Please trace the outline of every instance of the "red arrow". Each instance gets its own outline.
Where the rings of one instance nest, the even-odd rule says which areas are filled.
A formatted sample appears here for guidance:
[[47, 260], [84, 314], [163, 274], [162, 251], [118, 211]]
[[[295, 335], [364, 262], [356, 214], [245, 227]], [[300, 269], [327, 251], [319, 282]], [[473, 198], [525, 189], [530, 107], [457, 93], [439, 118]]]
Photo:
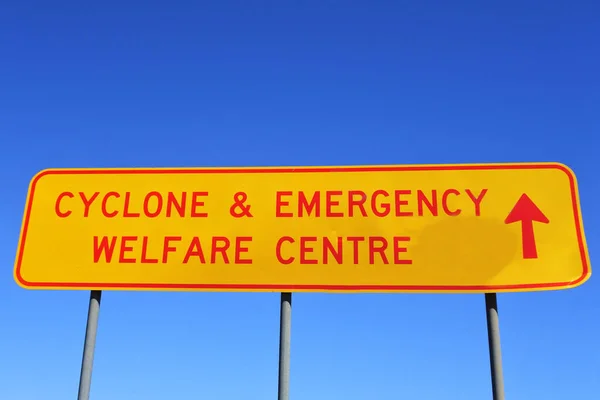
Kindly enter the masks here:
[[505, 224], [509, 224], [520, 221], [522, 224], [522, 233], [523, 259], [533, 259], [538, 258], [534, 233], [533, 224], [534, 221], [548, 224], [549, 220], [535, 204], [525, 193], [519, 199], [505, 220]]

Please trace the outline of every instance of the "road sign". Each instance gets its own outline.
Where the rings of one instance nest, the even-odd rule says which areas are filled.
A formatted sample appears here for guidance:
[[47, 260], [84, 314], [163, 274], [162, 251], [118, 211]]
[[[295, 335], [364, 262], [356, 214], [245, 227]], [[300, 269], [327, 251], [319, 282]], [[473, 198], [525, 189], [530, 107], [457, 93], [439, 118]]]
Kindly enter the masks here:
[[571, 288], [582, 284], [591, 275], [575, 177], [570, 168], [558, 163], [523, 163], [509, 164], [318, 167], [110, 169], [46, 169], [34, 177], [30, 185], [14, 273], [15, 279], [23, 288], [41, 289], [222, 291], [433, 292], [483, 292], [530, 291]]

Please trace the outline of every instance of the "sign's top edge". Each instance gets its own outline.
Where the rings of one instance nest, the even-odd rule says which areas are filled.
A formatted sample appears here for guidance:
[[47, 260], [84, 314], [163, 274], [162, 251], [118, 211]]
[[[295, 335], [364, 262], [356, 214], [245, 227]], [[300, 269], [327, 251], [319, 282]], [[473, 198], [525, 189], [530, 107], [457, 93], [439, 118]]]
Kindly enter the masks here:
[[153, 174], [192, 174], [213, 173], [226, 174], [263, 173], [267, 174], [271, 173], [331, 173], [354, 172], [428, 172], [488, 170], [517, 170], [556, 169], [565, 173], [576, 187], [576, 175], [570, 167], [560, 162], [500, 162], [496, 163], [417, 164], [330, 165], [312, 166], [307, 165], [301, 166], [254, 166], [244, 167], [240, 166], [198, 167], [114, 167], [100, 168], [96, 167], [84, 168], [49, 168], [41, 170], [30, 179], [30, 188], [34, 187], [38, 181], [45, 176], [54, 175], [83, 175], [124, 174], [136, 175]]
[[36, 175], [40, 175], [56, 173], [78, 173], [124, 172], [129, 171], [133, 172], [188, 171], [237, 171], [241, 172], [248, 171], [285, 171], [289, 172], [298, 171], [321, 171], [350, 170], [354, 171], [406, 169], [434, 169], [443, 170], [447, 169], [494, 168], [517, 168], [521, 167], [530, 168], [553, 168], [564, 169], [572, 173], [571, 168], [564, 163], [547, 161], [539, 162], [509, 162], [475, 163], [411, 164], [359, 164], [351, 165], [347, 164], [333, 165], [287, 165], [275, 166], [271, 165], [239, 166], [190, 166], [150, 167], [146, 166], [130, 167], [85, 167], [47, 168], [39, 171]]

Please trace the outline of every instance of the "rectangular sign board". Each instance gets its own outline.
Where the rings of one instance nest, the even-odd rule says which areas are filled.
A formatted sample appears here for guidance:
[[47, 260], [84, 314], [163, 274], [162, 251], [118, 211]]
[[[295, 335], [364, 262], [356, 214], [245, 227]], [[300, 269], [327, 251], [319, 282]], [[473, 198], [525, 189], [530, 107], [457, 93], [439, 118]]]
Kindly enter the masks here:
[[564, 289], [578, 286], [590, 277], [591, 271], [580, 210], [576, 178], [569, 168], [559, 163], [520, 163], [516, 164], [486, 164], [224, 168], [51, 169], [38, 172], [30, 184], [14, 272], [15, 281], [24, 288], [41, 289], [212, 291], [360, 292], [480, 293]]

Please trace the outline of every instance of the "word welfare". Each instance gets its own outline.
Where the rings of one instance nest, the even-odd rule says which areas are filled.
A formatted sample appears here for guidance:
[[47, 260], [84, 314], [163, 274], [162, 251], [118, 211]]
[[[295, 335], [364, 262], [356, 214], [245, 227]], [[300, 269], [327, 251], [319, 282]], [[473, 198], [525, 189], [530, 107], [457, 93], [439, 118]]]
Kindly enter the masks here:
[[[364, 191], [360, 190], [296, 191], [276, 191], [272, 198], [274, 205], [271, 215], [255, 216], [246, 192], [234, 193], [228, 212], [233, 219], [254, 218], [258, 219], [327, 218], [325, 219], [435, 217], [439, 216], [456, 217], [460, 215], [480, 216], [484, 198], [488, 190], [454, 189], [440, 190], [384, 190]], [[169, 236], [157, 237], [143, 234], [139, 236], [107, 236], [95, 235], [90, 239], [94, 263], [145, 264], [191, 263], [210, 264], [253, 264], [252, 247], [253, 237], [249, 236]], [[210, 204], [209, 191], [165, 192], [152, 191], [142, 194], [131, 192], [74, 192], [64, 191], [57, 196], [54, 205], [55, 216], [62, 219], [100, 217], [108, 219], [170, 219], [175, 218], [198, 219], [210, 219], [209, 207], [215, 213], [215, 207], [223, 204]], [[272, 242], [273, 259], [283, 265], [296, 264], [412, 264], [409, 250], [410, 236], [361, 236], [357, 235], [331, 238], [326, 236], [281, 236]]]

